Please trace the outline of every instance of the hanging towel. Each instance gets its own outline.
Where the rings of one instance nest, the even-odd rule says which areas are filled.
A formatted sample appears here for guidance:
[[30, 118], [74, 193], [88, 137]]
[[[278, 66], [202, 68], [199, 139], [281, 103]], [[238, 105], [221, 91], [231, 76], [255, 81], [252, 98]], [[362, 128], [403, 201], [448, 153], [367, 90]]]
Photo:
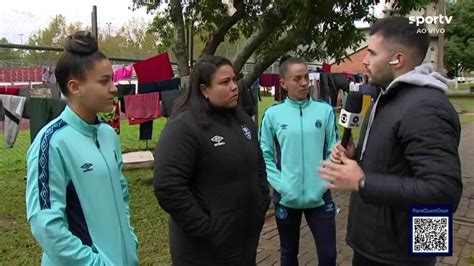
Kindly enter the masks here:
[[160, 98], [159, 93], [151, 93], [147, 94], [130, 95], [126, 96], [125, 97], [126, 115], [129, 121], [129, 125], [140, 124], [146, 122], [151, 121], [161, 116], [160, 107]]
[[17, 137], [20, 125], [21, 118], [23, 113], [24, 106], [26, 99], [25, 97], [22, 97], [10, 95], [0, 95], [0, 99], [2, 103], [3, 107], [3, 111], [5, 116], [4, 119], [4, 125], [5, 145], [7, 148], [11, 148], [15, 142]]
[[124, 113], [126, 112], [124, 96], [129, 95], [134, 95], [135, 93], [136, 85], [134, 84], [118, 84], [116, 86], [118, 90], [117, 94], [120, 104], [120, 111]]
[[156, 81], [167, 80], [172, 78], [174, 74], [171, 65], [169, 58], [168, 53], [164, 53], [159, 55], [145, 60], [134, 64], [133, 66], [135, 70], [137, 77], [139, 83], [146, 83]]

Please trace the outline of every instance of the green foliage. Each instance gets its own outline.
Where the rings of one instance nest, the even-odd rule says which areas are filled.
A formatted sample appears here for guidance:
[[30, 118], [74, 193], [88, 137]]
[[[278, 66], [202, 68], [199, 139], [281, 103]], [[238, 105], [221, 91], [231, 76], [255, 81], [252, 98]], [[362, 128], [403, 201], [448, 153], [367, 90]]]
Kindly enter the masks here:
[[[233, 0], [227, 5], [215, 0], [199, 0], [183, 4], [182, 12], [185, 23], [188, 27], [192, 22], [202, 42], [206, 43], [219, 27], [230, 21], [233, 11], [243, 6], [244, 16], [225, 33], [225, 40], [230, 44], [243, 39], [247, 43], [251, 41], [251, 37], [265, 29], [269, 31], [263, 42], [258, 42], [256, 46], [251, 48], [256, 62], [263, 62], [259, 68], [266, 67], [282, 54], [292, 51], [298, 56], [309, 61], [333, 58], [337, 60], [343, 58], [348, 48], [356, 49], [363, 37], [362, 33], [355, 28], [354, 20], [370, 21], [374, 19], [369, 10], [381, 1], [378, 0], [369, 2], [356, 0], [345, 1], [341, 0], [316, 1], [304, 0], [273, 0], [253, 1]], [[170, 6], [164, 1], [151, 1], [152, 3], [140, 0], [132, 0], [136, 8], [145, 7], [151, 12], [157, 12], [151, 29], [161, 34], [164, 43], [169, 45], [175, 42], [181, 42], [174, 33], [174, 28], [170, 13]], [[430, 0], [419, 0], [415, 1], [399, 0], [394, 4], [394, 11], [404, 15], [413, 9], [419, 9], [427, 4]], [[244, 60], [248, 60], [248, 56], [243, 56]]]
[[[12, 49], [0, 48], [0, 67], [5, 67], [12, 66], [13, 62], [22, 58], [22, 53], [21, 51], [16, 49]], [[1, 38], [0, 40], [0, 44], [7, 44], [10, 42], [5, 38]]]
[[[99, 28], [99, 49], [110, 57], [114, 57], [138, 59], [144, 59], [164, 51], [169, 47], [164, 44], [159, 42], [159, 36], [155, 33], [148, 31], [148, 24], [142, 19], [133, 18], [123, 25], [119, 26], [112, 35], [107, 28]], [[36, 46], [63, 47], [67, 36], [81, 30], [90, 30], [90, 27], [86, 27], [78, 22], [74, 22], [68, 23], [63, 15], [57, 15], [51, 21], [47, 27], [39, 30], [28, 39], [27, 44]], [[24, 66], [55, 65], [62, 52], [28, 50], [20, 51], [16, 51], [12, 49], [0, 49], [0, 66]], [[3, 38], [0, 43], [6, 43], [9, 41]]]
[[471, 0], [460, 0], [448, 4], [447, 11], [447, 16], [452, 16], [452, 20], [451, 23], [446, 25], [444, 56], [444, 60], [447, 70], [464, 71], [474, 69], [474, 6]]

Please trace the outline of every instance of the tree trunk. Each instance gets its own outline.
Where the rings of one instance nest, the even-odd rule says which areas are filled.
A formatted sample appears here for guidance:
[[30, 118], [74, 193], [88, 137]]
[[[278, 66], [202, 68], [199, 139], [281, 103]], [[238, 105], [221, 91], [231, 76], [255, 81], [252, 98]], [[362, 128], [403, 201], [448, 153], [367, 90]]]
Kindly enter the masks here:
[[272, 17], [274, 18], [269, 18], [264, 21], [260, 30], [252, 34], [247, 41], [244, 46], [240, 51], [233, 59], [233, 66], [236, 73], [239, 73], [247, 61], [258, 47], [277, 29], [280, 25], [281, 18], [277, 16], [279, 18]]
[[176, 58], [178, 66], [178, 70], [181, 77], [190, 75], [190, 71], [188, 63], [188, 59], [186, 46], [185, 27], [183, 17], [182, 9], [181, 0], [170, 0], [170, 12], [171, 20], [175, 29], [174, 39], [174, 43], [172, 47], [172, 50]]
[[[271, 53], [268, 53], [258, 60], [254, 66], [252, 71], [245, 77], [244, 76], [246, 86], [249, 86], [270, 66], [280, 57], [284, 54], [290, 50], [295, 49], [300, 41], [301, 37], [297, 37], [299, 36], [297, 32], [292, 32], [282, 39], [278, 41], [277, 45], [274, 48]], [[301, 31], [299, 34], [302, 34]]]
[[202, 55], [214, 55], [219, 45], [225, 40], [225, 36], [230, 29], [239, 21], [244, 17], [245, 13], [245, 6], [242, 0], [234, 0], [234, 7], [236, 8], [236, 12], [229, 18], [222, 23], [217, 30], [213, 33], [211, 37], [206, 44], [201, 54]]

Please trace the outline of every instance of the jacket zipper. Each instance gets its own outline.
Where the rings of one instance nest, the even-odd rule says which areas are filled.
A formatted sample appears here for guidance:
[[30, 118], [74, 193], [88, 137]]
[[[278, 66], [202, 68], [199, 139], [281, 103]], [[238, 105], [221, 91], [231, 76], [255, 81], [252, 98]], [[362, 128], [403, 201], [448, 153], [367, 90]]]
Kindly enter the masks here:
[[[103, 159], [107, 167], [107, 168], [109, 179], [110, 184], [113, 194], [115, 208], [117, 215], [119, 223], [120, 230], [123, 241], [125, 241], [125, 239], [124, 232], [122, 227], [122, 223], [118, 209], [116, 195], [111, 177], [111, 173], [109, 165], [107, 161], [100, 148], [100, 145], [98, 141], [97, 133], [97, 129], [94, 129], [93, 133], [93, 137], [97, 148]], [[121, 247], [123, 253], [125, 257], [125, 262], [128, 262], [128, 258], [126, 249], [124, 245], [122, 243]]]
[[305, 189], [304, 191], [305, 185], [305, 178], [304, 173], [305, 173], [304, 154], [304, 140], [303, 123], [303, 119], [302, 106], [300, 103], [299, 107], [300, 113], [300, 132], [301, 140], [302, 164], [303, 165], [302, 170], [302, 196], [303, 204], [305, 204]]

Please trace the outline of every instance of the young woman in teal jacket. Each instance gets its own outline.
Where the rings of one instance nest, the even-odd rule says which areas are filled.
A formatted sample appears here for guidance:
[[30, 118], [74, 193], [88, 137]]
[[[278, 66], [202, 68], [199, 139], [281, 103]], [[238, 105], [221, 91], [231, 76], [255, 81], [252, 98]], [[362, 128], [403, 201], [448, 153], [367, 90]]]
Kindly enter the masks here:
[[325, 188], [325, 182], [321, 179], [317, 170], [321, 161], [325, 160], [329, 155], [338, 138], [337, 126], [333, 109], [329, 104], [309, 99], [309, 77], [307, 67], [302, 60], [290, 57], [280, 60], [280, 76], [281, 87], [287, 91], [287, 98], [283, 101], [275, 104], [267, 109], [264, 114], [260, 131], [260, 143], [266, 165], [268, 181], [274, 189], [273, 199], [276, 209], [276, 220], [281, 242], [281, 265], [298, 265], [297, 257], [299, 248], [300, 225], [303, 212], [314, 237], [317, 250], [319, 265], [335, 265], [336, 257], [335, 232], [335, 219], [336, 207], [332, 200], [330, 191]]
[[95, 40], [90, 33], [79, 32], [67, 38], [64, 52], [56, 66], [55, 75], [62, 92], [68, 98], [68, 105], [60, 115], [40, 130], [30, 148], [27, 155], [27, 183], [26, 194], [27, 216], [33, 235], [43, 250], [42, 265], [138, 265], [137, 250], [137, 238], [130, 224], [128, 183], [122, 173], [122, 158], [120, 145], [116, 133], [108, 124], [98, 122], [96, 115], [100, 112], [109, 112], [115, 107], [114, 96], [117, 90], [112, 81], [113, 73], [110, 61], [99, 51]]

